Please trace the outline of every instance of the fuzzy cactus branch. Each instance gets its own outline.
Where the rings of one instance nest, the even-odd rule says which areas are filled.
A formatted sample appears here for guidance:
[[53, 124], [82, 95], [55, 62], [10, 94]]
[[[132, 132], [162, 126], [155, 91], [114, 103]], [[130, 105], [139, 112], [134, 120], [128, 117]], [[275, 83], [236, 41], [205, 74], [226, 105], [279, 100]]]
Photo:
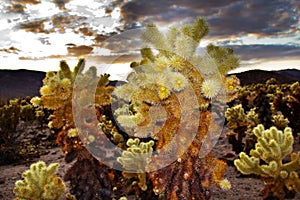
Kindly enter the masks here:
[[14, 193], [18, 196], [14, 200], [29, 200], [33, 199], [48, 200], [57, 200], [65, 191], [65, 185], [61, 178], [57, 177], [56, 175], [59, 165], [56, 163], [51, 164], [47, 167], [43, 161], [38, 161], [40, 162], [35, 163], [30, 166], [30, 169], [25, 171], [21, 176], [25, 179], [23, 180], [16, 181], [16, 185], [14, 189]]
[[[300, 161], [299, 156], [300, 152], [296, 153], [292, 153], [294, 139], [292, 133], [291, 128], [287, 127], [283, 131], [279, 130], [275, 127], [271, 127], [270, 129], [264, 129], [263, 125], [260, 124], [252, 130], [257, 138], [257, 142], [254, 150], [253, 148], [250, 152], [251, 157], [243, 152], [239, 153], [240, 158], [234, 161], [235, 165], [240, 172], [244, 174], [255, 174], [259, 175], [263, 178], [266, 185], [263, 196], [266, 198], [272, 196], [274, 196], [280, 199], [285, 199], [285, 188], [299, 192], [299, 181], [297, 173], [300, 169]], [[283, 160], [289, 153], [291, 157], [291, 161], [284, 163], [283, 164]]]
[[146, 173], [147, 157], [151, 156], [153, 150], [152, 146], [154, 145], [154, 141], [150, 141], [146, 143], [142, 142], [137, 138], [133, 139], [129, 139], [127, 142], [127, 146], [128, 146], [127, 150], [122, 153], [122, 156], [117, 159], [118, 161], [123, 167], [125, 171], [122, 172], [123, 176], [128, 178], [137, 177], [139, 181], [138, 184], [141, 189], [145, 191], [147, 188]]

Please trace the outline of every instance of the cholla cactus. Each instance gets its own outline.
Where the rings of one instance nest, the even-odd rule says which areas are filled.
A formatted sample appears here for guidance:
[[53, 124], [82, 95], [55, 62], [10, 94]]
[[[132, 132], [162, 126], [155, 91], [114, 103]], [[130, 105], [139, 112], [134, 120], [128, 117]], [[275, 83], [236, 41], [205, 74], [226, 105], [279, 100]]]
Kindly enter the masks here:
[[31, 165], [29, 170], [25, 171], [21, 176], [25, 179], [23, 180], [16, 181], [16, 185], [14, 189], [14, 193], [18, 196], [14, 200], [29, 200], [33, 199], [48, 200], [57, 200], [65, 191], [65, 185], [62, 180], [62, 179], [56, 176], [59, 164], [55, 163], [51, 164], [47, 167], [43, 160], [38, 162]]
[[[143, 40], [154, 47], [159, 53], [155, 55], [149, 47], [141, 49], [142, 60], [131, 64], [133, 71], [127, 78], [127, 83], [115, 88], [112, 102], [117, 102], [119, 107], [114, 111], [117, 121], [129, 136], [140, 137], [149, 137], [155, 140], [155, 149], [160, 155], [171, 151], [175, 157], [179, 158], [180, 162], [177, 162], [149, 175], [154, 185], [153, 191], [158, 195], [165, 194], [167, 199], [186, 198], [204, 199], [209, 197], [209, 188], [212, 183], [224, 189], [230, 189], [227, 181], [222, 178], [227, 164], [214, 158], [208, 153], [202, 159], [199, 155], [201, 151], [202, 143], [211, 148], [209, 129], [213, 129], [215, 134], [217, 127], [213, 121], [208, 105], [214, 100], [225, 102], [234, 96], [238, 85], [238, 79], [234, 77], [225, 77], [228, 71], [238, 67], [239, 61], [233, 54], [232, 50], [209, 45], [205, 55], [197, 55], [196, 50], [200, 41], [208, 32], [208, 25], [204, 19], [198, 17], [194, 24], [185, 25], [181, 28], [171, 27], [166, 35], [160, 32], [154, 24], [148, 25], [142, 35]], [[146, 167], [150, 171], [157, 166], [162, 166], [165, 161], [150, 157]], [[196, 135], [194, 140], [188, 149], [181, 148], [190, 140], [191, 135]], [[191, 182], [200, 186], [196, 188], [191, 187]], [[209, 180], [196, 180], [207, 176]], [[178, 192], [172, 192], [179, 186]], [[129, 161], [124, 159], [122, 165]], [[176, 142], [170, 142], [176, 138]], [[213, 166], [209, 169], [205, 167]], [[172, 172], [169, 174], [165, 171]]]
[[[71, 182], [70, 186], [72, 194], [76, 195], [76, 198], [81, 199], [87, 195], [90, 199], [96, 198], [99, 194], [99, 188], [111, 185], [108, 172], [108, 167], [99, 164], [83, 145], [83, 142], [91, 143], [98, 139], [100, 142], [102, 138], [97, 137], [99, 130], [97, 126], [99, 122], [89, 121], [90, 113], [96, 114], [96, 106], [104, 106], [109, 104], [113, 87], [107, 86], [109, 75], [105, 74], [98, 78], [97, 72], [95, 67], [91, 67], [84, 72], [84, 59], [80, 59], [72, 72], [65, 61], [61, 61], [59, 72], [48, 72], [43, 82], [44, 84], [40, 90], [42, 97], [34, 97], [31, 101], [34, 105], [43, 108], [47, 108], [54, 111], [52, 116], [48, 125], [52, 128], [58, 129], [59, 131], [56, 142], [61, 145], [62, 150], [65, 155], [65, 161], [70, 162], [77, 159], [72, 168], [68, 170], [64, 179]], [[92, 170], [80, 178], [75, 175], [82, 172], [83, 162], [85, 167], [89, 169], [96, 168], [100, 173]], [[88, 135], [79, 136], [82, 130], [76, 127], [84, 128]], [[77, 112], [73, 110], [73, 106], [78, 106], [82, 109]], [[75, 117], [80, 120], [76, 126], [74, 121]], [[94, 102], [89, 101], [94, 94]], [[75, 89], [80, 92], [75, 93]], [[84, 110], [83, 113], [79, 111]], [[75, 97], [76, 101], [73, 101]], [[105, 178], [105, 184], [103, 181]]]
[[256, 143], [256, 137], [248, 130], [251, 130], [256, 126], [259, 124], [258, 116], [255, 112], [255, 109], [252, 109], [246, 114], [241, 104], [238, 105], [227, 109], [225, 113], [225, 116], [228, 122], [227, 125], [232, 131], [226, 135], [230, 144], [232, 144], [232, 150], [238, 153], [242, 151], [249, 152], [254, 146], [255, 141]]
[[[131, 64], [134, 71], [127, 77], [128, 83], [116, 88], [114, 93], [118, 99], [130, 101], [134, 110], [126, 112], [116, 112], [117, 118], [120, 124], [130, 128], [138, 126], [144, 122], [149, 121], [148, 116], [144, 111], [149, 104], [154, 105], [166, 102], [171, 99], [172, 94], [182, 93], [187, 90], [192, 90], [197, 97], [197, 104], [201, 107], [205, 107], [213, 99], [225, 101], [233, 96], [238, 86], [238, 81], [234, 76], [225, 78], [225, 74], [230, 70], [238, 67], [238, 60], [233, 54], [232, 50], [220, 48], [212, 45], [208, 46], [206, 55], [195, 55], [196, 49], [200, 41], [208, 32], [208, 26], [204, 19], [198, 18], [193, 25], [185, 25], [180, 30], [172, 26], [166, 36], [159, 32], [156, 26], [152, 24], [148, 26], [142, 35], [142, 39], [153, 46], [159, 51], [159, 55], [154, 55], [150, 48], [145, 48], [141, 50], [143, 60], [139, 63], [136, 62]], [[228, 93], [224, 95], [224, 87]], [[189, 93], [185, 95], [191, 96]], [[119, 108], [123, 110], [127, 108]]]
[[19, 140], [17, 140], [20, 135], [16, 130], [20, 120], [21, 110], [20, 99], [14, 99], [9, 101], [9, 103], [5, 105], [0, 108], [0, 162], [1, 164], [6, 163], [10, 163], [14, 161], [19, 158], [20, 154], [19, 150], [20, 144]]
[[83, 61], [84, 60], [80, 60], [72, 73], [69, 67], [65, 61], [61, 61], [60, 66], [60, 70], [56, 73], [52, 71], [47, 72], [46, 76], [43, 81], [43, 85], [40, 90], [41, 97], [36, 97], [32, 98], [31, 102], [33, 105], [52, 110], [54, 110], [54, 118], [49, 124], [50, 128], [60, 129], [67, 124], [70, 126], [73, 126], [72, 105], [72, 98], [73, 84], [78, 73], [81, 73], [80, 69], [82, 69]]
[[150, 141], [146, 143], [142, 142], [137, 138], [133, 139], [129, 139], [127, 142], [128, 147], [126, 151], [123, 151], [122, 156], [117, 159], [117, 160], [123, 167], [125, 171], [122, 173], [124, 177], [128, 178], [137, 177], [139, 181], [138, 185], [143, 191], [147, 190], [147, 183], [146, 176], [147, 176], [145, 172], [147, 164], [147, 157], [148, 157], [152, 154], [153, 150], [152, 146], [154, 145], [154, 141]]
[[247, 115], [245, 113], [243, 107], [242, 109], [242, 105], [238, 105], [231, 108], [228, 108], [225, 113], [225, 116], [228, 121], [227, 125], [232, 129], [235, 129], [239, 127], [247, 125]]
[[[233, 145], [233, 150], [237, 153], [243, 151], [248, 154], [256, 142], [256, 136], [252, 133], [252, 129], [259, 124], [263, 124], [266, 129], [267, 129], [273, 126], [281, 130], [288, 126], [293, 130], [294, 137], [298, 135], [300, 128], [300, 124], [299, 120], [300, 114], [300, 94], [299, 96], [300, 87], [298, 82], [291, 84], [279, 84], [273, 77], [264, 84], [255, 84], [244, 86], [239, 89], [237, 96], [232, 105], [240, 104], [239, 107], [244, 110], [245, 114], [247, 113], [247, 120], [240, 118], [235, 119], [232, 112], [236, 107], [229, 108], [227, 114], [228, 126], [233, 130], [227, 135], [230, 143]], [[253, 114], [254, 120], [249, 120], [251, 116], [248, 115], [252, 112]]]
[[283, 117], [289, 121], [288, 126], [292, 128], [295, 137], [300, 131], [300, 121], [299, 123], [300, 111], [300, 88], [299, 81], [291, 84], [279, 84], [273, 77], [264, 84], [255, 84], [244, 86], [238, 90], [236, 101], [242, 104], [242, 106], [245, 110], [249, 110], [252, 108], [256, 108], [256, 112], [258, 116], [260, 123], [264, 125], [265, 128], [269, 128], [272, 126], [276, 126], [277, 128], [284, 128], [286, 123], [286, 122], [282, 125], [275, 124], [279, 118], [278, 117], [275, 121], [274, 116], [279, 115], [283, 115]]
[[[239, 153], [240, 159], [234, 160], [234, 164], [241, 173], [246, 174], [256, 174], [261, 176], [266, 184], [266, 188], [264, 189], [263, 194], [264, 199], [271, 196], [274, 196], [280, 199], [284, 199], [285, 195], [285, 187], [289, 190], [294, 190], [300, 193], [300, 183], [297, 172], [300, 168], [300, 152], [296, 153], [292, 153], [294, 139], [292, 133], [291, 128], [287, 127], [283, 131], [279, 130], [275, 127], [265, 130], [262, 124], [253, 129], [253, 132], [257, 138], [257, 142], [254, 149], [250, 151], [250, 157], [243, 152]], [[289, 153], [291, 157], [291, 161], [283, 164], [283, 160]]]
[[123, 149], [127, 148], [126, 147], [125, 141], [123, 135], [118, 132], [117, 128], [112, 121], [113, 120], [109, 120], [105, 115], [102, 115], [101, 118], [101, 120], [99, 124], [99, 128], [100, 126], [102, 130], [107, 136], [112, 141], [119, 147]]
[[[54, 110], [53, 115], [49, 116], [50, 120], [48, 124], [49, 127], [60, 131], [57, 137], [56, 142], [62, 145], [62, 150], [69, 158], [70, 156], [72, 152], [76, 152], [79, 148], [81, 142], [78, 136], [74, 137], [67, 137], [70, 136], [75, 136], [72, 133], [73, 129], [75, 126], [73, 118], [72, 105], [72, 98], [74, 83], [77, 75], [82, 75], [82, 71], [84, 66], [84, 60], [79, 60], [78, 64], [75, 66], [72, 72], [69, 67], [65, 61], [60, 61], [60, 70], [57, 72], [52, 72], [54, 71], [47, 72], [46, 76], [43, 80], [43, 85], [40, 90], [41, 97], [35, 97], [31, 99], [31, 103], [39, 109], [45, 108], [50, 110]], [[71, 133], [68, 134], [69, 130]], [[74, 157], [71, 156], [74, 160]]]
[[20, 115], [20, 119], [26, 122], [31, 122], [35, 120], [36, 118], [35, 113], [35, 109], [33, 105], [29, 103], [26, 102], [26, 100], [24, 100], [20, 103], [22, 104], [21, 106]]
[[7, 133], [8, 132], [15, 131], [20, 120], [21, 110], [21, 105], [20, 103], [21, 99], [13, 99], [9, 101], [9, 104], [5, 105], [1, 108], [0, 109], [0, 124], [1, 132]]
[[286, 118], [283, 118], [285, 117], [281, 114], [279, 114], [271, 116], [273, 117], [272, 121], [277, 128], [281, 130], [285, 130], [283, 129], [286, 128], [288, 126], [289, 122], [290, 121]]

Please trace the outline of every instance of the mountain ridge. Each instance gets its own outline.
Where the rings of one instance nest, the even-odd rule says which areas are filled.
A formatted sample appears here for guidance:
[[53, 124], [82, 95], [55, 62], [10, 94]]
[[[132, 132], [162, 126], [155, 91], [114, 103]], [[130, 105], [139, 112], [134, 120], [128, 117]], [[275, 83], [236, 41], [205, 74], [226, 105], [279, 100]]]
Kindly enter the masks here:
[[288, 83], [292, 83], [298, 81], [300, 81], [300, 70], [294, 69], [287, 69], [274, 71], [270, 71], [255, 69], [251, 70], [245, 71], [244, 72], [229, 74], [231, 75], [235, 75], [240, 79], [241, 85], [241, 86], [253, 84], [264, 83], [269, 79], [271, 78], [275, 78], [276, 79], [278, 84]]
[[[40, 88], [43, 84], [42, 80], [45, 78], [46, 72], [27, 70], [22, 69], [18, 70], [0, 70], [0, 99], [9, 99], [29, 96], [31, 97], [40, 95]], [[292, 83], [300, 80], [300, 70], [294, 69], [286, 69], [284, 70], [273, 71], [257, 70], [251, 70], [238, 73], [230, 74], [231, 75], [236, 75], [240, 80], [242, 86], [252, 84], [263, 83], [267, 80], [271, 78], [275, 78], [279, 84], [286, 83]]]

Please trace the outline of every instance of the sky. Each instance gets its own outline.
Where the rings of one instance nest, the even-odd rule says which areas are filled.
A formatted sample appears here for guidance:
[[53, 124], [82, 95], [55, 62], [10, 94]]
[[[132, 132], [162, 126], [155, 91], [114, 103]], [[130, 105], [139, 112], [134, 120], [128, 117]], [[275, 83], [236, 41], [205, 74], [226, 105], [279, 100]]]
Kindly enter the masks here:
[[57, 70], [59, 61], [64, 58], [72, 66], [76, 64], [78, 57], [84, 57], [96, 65], [100, 65], [101, 71], [113, 73], [116, 77], [124, 76], [128, 71], [129, 62], [136, 60], [136, 51], [140, 44], [134, 40], [139, 30], [149, 23], [153, 23], [163, 30], [171, 26], [180, 26], [194, 21], [198, 17], [204, 17], [209, 24], [210, 32], [200, 43], [200, 49], [211, 43], [220, 46], [232, 48], [241, 61], [241, 67], [235, 71], [241, 71], [251, 69], [258, 69], [275, 70], [289, 68], [300, 69], [300, 0], [294, 0], [194, 0], [138, 0], [134, 1], [126, 0], [41, 0], [1, 0], [0, 5], [0, 69], [18, 69], [22, 68], [41, 71]]
[[296, 68], [300, 69], [300, 1], [294, 0], [224, 0], [220, 1], [216, 0], [205, 1], [197, 0], [185, 0], [187, 1], [175, 0], [164, 1], [156, 0], [140, 0], [127, 2], [122, 8], [123, 21], [130, 27], [135, 25], [137, 21], [142, 24], [153, 22], [160, 26], [178, 25], [191, 22], [196, 16], [201, 16], [206, 18], [210, 26], [210, 32], [204, 43], [213, 43], [217, 45], [232, 48], [240, 58], [242, 67], [247, 68], [262, 68], [270, 70], [274, 70], [282, 68]]

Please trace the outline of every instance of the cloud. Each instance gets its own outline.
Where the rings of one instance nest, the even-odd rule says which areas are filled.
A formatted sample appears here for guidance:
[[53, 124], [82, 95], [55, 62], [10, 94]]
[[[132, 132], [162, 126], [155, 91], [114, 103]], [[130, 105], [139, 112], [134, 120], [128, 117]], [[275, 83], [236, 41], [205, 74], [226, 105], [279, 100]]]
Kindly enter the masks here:
[[207, 1], [189, 0], [185, 1], [175, 0], [171, 1], [163, 0], [154, 0], [150, 1], [144, 0], [139, 0], [137, 1], [131, 1], [124, 4], [121, 8], [121, 13], [123, 17], [123, 22], [128, 23], [135, 23], [136, 21], [140, 21], [143, 23], [155, 22], [156, 24], [163, 25], [175, 23], [184, 23], [193, 19], [197, 16], [206, 16], [216, 14], [218, 11], [218, 9], [234, 1], [223, 0], [225, 1]]
[[202, 17], [206, 18], [210, 28], [210, 33], [205, 39], [204, 43], [213, 43], [219, 46], [223, 46], [232, 48], [240, 59], [242, 67], [259, 66], [263, 67], [268, 61], [275, 61], [269, 64], [270, 66], [277, 62], [285, 63], [288, 67], [293, 59], [293, 66], [299, 66], [299, 61], [300, 49], [299, 36], [300, 30], [300, 22], [299, 18], [300, 4], [299, 0], [251, 0], [247, 1], [241, 0], [225, 0], [221, 1], [213, 0], [208, 1], [190, 0], [183, 1], [177, 0], [168, 1], [154, 0], [150, 1], [146, 0], [135, 0], [123, 4], [121, 11], [124, 22], [127, 28], [136, 28], [136, 24], [144, 25], [147, 23], [154, 23], [161, 27], [165, 27], [173, 25], [178, 26], [188, 23], [192, 23], [196, 17]]
[[209, 1], [190, 0], [182, 1], [176, 0], [172, 1], [162, 0], [154, 0], [150, 1], [146, 0], [140, 0], [127, 2], [121, 8], [124, 23], [133, 23], [140, 20], [142, 23], [153, 22], [157, 24], [164, 25], [175, 23], [183, 23], [190, 22], [197, 17], [200, 16], [207, 18], [211, 28], [210, 36], [221, 36], [236, 35], [252, 33], [258, 33], [262, 35], [276, 35], [287, 32], [292, 33], [296, 32], [299, 19], [298, 15], [299, 9], [299, 4], [297, 1], [283, 0], [275, 0], [271, 2], [267, 0], [253, 0], [249, 1], [237, 0], [227, 0], [219, 1], [215, 0]]
[[213, 0], [209, 1], [189, 0], [184, 1], [178, 0], [169, 1], [163, 0], [154, 0], [150, 1], [144, 0], [140, 0], [136, 1], [131, 1], [123, 5], [121, 9], [124, 20], [130, 22], [140, 20], [154, 20], [163, 23], [169, 20], [173, 21], [176, 19], [183, 19], [187, 17], [193, 17], [194, 14], [211, 15], [217, 13], [219, 9], [236, 1], [233, 0], [227, 0], [219, 1]]
[[220, 13], [216, 16], [211, 17], [208, 21], [212, 26], [212, 35], [228, 35], [232, 34], [236, 35], [247, 34], [258, 34], [261, 36], [272, 35], [274, 36], [282, 33], [291, 32], [295, 32], [295, 27], [298, 22], [298, 15], [291, 1], [272, 1], [272, 3], [269, 3], [270, 1], [257, 0], [247, 1], [248, 2], [241, 1], [226, 7], [220, 11]]
[[289, 58], [298, 58], [300, 54], [300, 49], [298, 46], [280, 45], [230, 45], [225, 47], [232, 48], [237, 56], [239, 56], [241, 60], [245, 61], [252, 60], [285, 60]]

